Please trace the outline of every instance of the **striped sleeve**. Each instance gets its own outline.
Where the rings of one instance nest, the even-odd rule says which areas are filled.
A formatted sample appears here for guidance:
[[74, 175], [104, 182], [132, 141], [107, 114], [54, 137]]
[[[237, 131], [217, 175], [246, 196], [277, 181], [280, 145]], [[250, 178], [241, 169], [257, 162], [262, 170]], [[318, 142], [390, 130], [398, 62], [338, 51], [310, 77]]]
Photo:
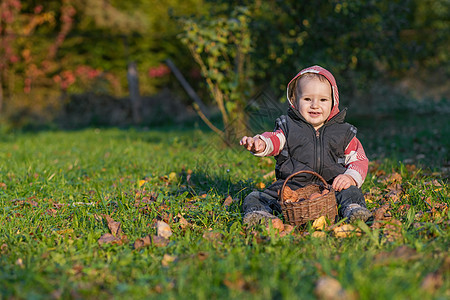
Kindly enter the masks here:
[[264, 151], [259, 153], [255, 154], [255, 156], [275, 156], [279, 154], [285, 146], [286, 140], [285, 136], [282, 130], [280, 129], [277, 130], [273, 132], [266, 132], [257, 136], [265, 142], [266, 146]]
[[350, 175], [355, 181], [358, 187], [361, 187], [366, 177], [368, 169], [368, 164], [369, 162], [361, 143], [355, 136], [350, 142], [345, 151], [345, 166], [347, 169], [344, 174]]

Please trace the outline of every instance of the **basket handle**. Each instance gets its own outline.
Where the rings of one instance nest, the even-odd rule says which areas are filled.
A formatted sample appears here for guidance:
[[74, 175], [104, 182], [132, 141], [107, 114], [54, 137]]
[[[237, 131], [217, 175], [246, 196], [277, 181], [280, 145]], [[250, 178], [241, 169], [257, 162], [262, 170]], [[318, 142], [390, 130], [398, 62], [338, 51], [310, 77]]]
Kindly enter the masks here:
[[294, 173], [288, 176], [284, 182], [282, 187], [280, 191], [280, 200], [282, 204], [284, 201], [283, 196], [285, 187], [288, 181], [289, 180], [293, 177], [301, 173], [306, 173], [311, 174], [319, 178], [323, 183], [325, 187], [328, 187], [328, 184], [323, 177], [319, 174], [313, 171], [306, 170], [302, 170]]

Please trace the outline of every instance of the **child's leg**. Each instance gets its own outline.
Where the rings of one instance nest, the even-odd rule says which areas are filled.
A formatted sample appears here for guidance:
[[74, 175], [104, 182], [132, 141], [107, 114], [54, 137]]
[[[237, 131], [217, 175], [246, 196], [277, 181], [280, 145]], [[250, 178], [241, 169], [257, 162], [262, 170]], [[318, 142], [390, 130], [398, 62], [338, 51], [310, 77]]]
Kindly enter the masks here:
[[364, 196], [361, 190], [355, 186], [350, 186], [350, 187], [339, 192], [336, 192], [336, 198], [339, 210], [339, 216], [342, 218], [348, 218], [350, 222], [359, 219], [365, 221], [367, 221], [372, 215], [366, 207]]
[[244, 199], [243, 204], [244, 219], [243, 220], [244, 224], [253, 225], [259, 223], [264, 222], [270, 219], [276, 218], [275, 214], [281, 213], [281, 208], [278, 203], [278, 199], [269, 194], [264, 192], [255, 191], [251, 193]]

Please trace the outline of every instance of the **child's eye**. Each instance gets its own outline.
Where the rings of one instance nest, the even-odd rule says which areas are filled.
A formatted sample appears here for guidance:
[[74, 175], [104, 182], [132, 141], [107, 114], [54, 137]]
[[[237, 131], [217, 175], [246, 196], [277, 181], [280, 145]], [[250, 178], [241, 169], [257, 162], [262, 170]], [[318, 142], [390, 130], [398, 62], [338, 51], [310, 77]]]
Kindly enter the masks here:
[[326, 98], [322, 98], [321, 101], [324, 102], [328, 101], [328, 99]]
[[311, 101], [311, 98], [304, 98], [303, 100], [307, 101]]

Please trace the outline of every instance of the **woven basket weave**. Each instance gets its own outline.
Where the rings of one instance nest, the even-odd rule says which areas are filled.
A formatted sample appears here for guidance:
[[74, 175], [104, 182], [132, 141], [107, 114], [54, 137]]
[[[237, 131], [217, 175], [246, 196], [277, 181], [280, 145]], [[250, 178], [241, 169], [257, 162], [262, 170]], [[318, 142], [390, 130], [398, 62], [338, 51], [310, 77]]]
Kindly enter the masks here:
[[[294, 173], [287, 177], [279, 193], [280, 204], [284, 218], [288, 222], [293, 226], [306, 224], [306, 222], [314, 220], [322, 216], [326, 216], [331, 222], [335, 221], [337, 214], [337, 207], [334, 189], [326, 182], [322, 176], [315, 172], [306, 170]], [[296, 193], [302, 198], [307, 199], [299, 202], [286, 202], [283, 198], [284, 194], [284, 190], [288, 181], [295, 176], [302, 173], [308, 173], [317, 177], [322, 181], [323, 185], [311, 184], [297, 190]], [[309, 196], [314, 193], [319, 193], [326, 188], [329, 189], [328, 193], [313, 200], [309, 199]]]

